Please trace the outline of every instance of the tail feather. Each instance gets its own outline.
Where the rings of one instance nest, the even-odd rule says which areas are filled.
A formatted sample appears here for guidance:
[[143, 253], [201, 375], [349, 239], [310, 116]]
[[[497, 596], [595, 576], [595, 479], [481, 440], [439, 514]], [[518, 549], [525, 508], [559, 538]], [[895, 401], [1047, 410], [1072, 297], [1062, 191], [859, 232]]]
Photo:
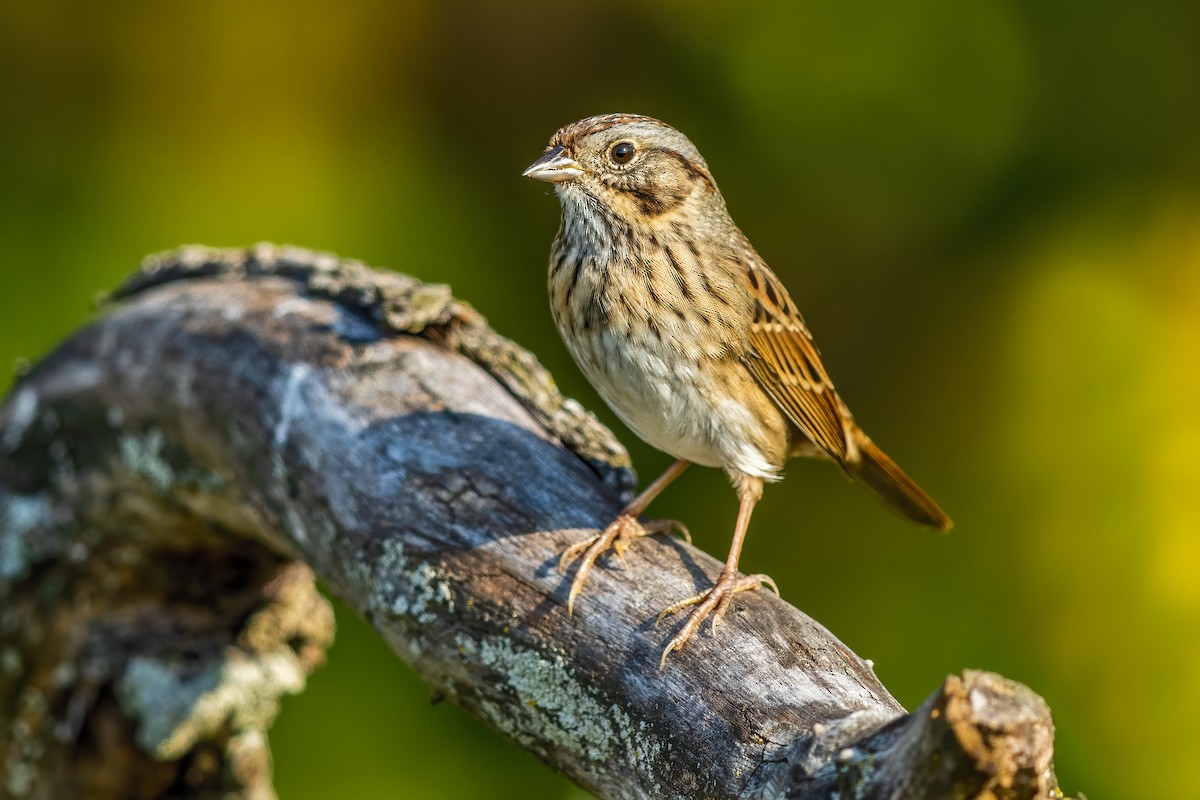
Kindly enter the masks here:
[[890, 506], [902, 515], [919, 523], [936, 528], [944, 532], [950, 530], [953, 525], [952, 521], [941, 509], [932, 498], [901, 470], [899, 466], [860, 432], [856, 443], [860, 458], [855, 462], [847, 463], [846, 467], [851, 474], [869, 487]]

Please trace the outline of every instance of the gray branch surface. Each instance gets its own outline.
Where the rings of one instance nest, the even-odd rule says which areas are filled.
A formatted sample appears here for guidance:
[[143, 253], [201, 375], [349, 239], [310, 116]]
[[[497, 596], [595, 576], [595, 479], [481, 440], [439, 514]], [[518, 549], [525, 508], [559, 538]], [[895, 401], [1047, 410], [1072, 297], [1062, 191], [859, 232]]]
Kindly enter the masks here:
[[564, 611], [568, 581], [554, 569], [561, 550], [611, 520], [634, 483], [625, 450], [587, 411], [559, 394], [546, 370], [446, 289], [308, 251], [267, 246], [236, 251], [187, 248], [148, 260], [102, 315], [21, 378], [0, 413], [0, 796], [19, 798], [273, 798], [266, 734], [281, 694], [299, 691], [333, 639], [332, 613], [314, 586], [317, 576], [357, 610], [430, 686], [601, 798], [1060, 798], [1052, 767], [1053, 727], [1044, 701], [1025, 687], [984, 671], [951, 676], [917, 711], [907, 715], [864, 662], [819, 624], [768, 592], [740, 594], [718, 637], [700, 635], [659, 670], [657, 658], [674, 625], [653, 626], [659, 609], [709, 583], [721, 565], [689, 545], [656, 537], [630, 549], [623, 569], [605, 561], [594, 571], [573, 618]]

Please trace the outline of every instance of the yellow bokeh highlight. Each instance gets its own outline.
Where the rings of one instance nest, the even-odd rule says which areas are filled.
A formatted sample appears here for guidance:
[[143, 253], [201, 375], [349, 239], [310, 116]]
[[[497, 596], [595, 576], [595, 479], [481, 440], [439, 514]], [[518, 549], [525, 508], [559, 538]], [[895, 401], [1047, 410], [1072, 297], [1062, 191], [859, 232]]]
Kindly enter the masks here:
[[[1130, 759], [1141, 762], [1183, 763], [1200, 749], [1200, 737], [1182, 709], [1200, 707], [1200, 684], [1187, 678], [1200, 672], [1200, 330], [1200, 197], [1185, 195], [1115, 221], [1107, 208], [1094, 217], [1055, 228], [1030, 257], [1005, 298], [1011, 346], [997, 391], [1007, 393], [1003, 433], [1009, 473], [1020, 477], [1020, 539], [1034, 583], [1045, 586], [1045, 596], [1033, 606], [1045, 621], [1035, 627], [1054, 680], [1064, 687], [1056, 709], [1061, 729], [1085, 717], [1114, 732], [1148, 718], [1156, 721], [1134, 737], [1104, 739], [1085, 757], [1089, 760]], [[1168, 771], [1159, 777], [1177, 797], [1185, 795], [1191, 780], [1184, 774]]]

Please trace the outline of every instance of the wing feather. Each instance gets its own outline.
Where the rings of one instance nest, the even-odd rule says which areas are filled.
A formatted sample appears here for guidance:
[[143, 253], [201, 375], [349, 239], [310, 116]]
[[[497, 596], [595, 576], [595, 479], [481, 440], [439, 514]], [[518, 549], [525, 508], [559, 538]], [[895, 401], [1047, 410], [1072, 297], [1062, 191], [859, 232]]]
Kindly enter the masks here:
[[749, 329], [750, 351], [744, 357], [744, 362], [754, 378], [802, 433], [829, 456], [842, 463], [846, 461], [850, 448], [847, 431], [849, 418], [824, 367], [808, 329], [782, 283], [763, 263], [749, 263], [746, 268], [746, 278], [756, 301], [755, 318]]

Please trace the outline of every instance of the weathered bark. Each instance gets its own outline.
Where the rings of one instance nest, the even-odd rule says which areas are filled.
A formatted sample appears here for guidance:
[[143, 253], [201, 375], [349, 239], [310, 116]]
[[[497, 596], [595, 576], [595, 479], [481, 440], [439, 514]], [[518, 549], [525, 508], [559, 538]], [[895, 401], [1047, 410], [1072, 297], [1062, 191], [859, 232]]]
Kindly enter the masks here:
[[652, 625], [657, 610], [708, 581], [720, 565], [680, 541], [648, 540], [629, 551], [625, 568], [597, 568], [573, 618], [565, 613], [566, 579], [554, 569], [561, 549], [610, 519], [634, 483], [625, 451], [591, 415], [559, 394], [541, 366], [444, 289], [305, 251], [264, 246], [245, 252], [189, 248], [151, 260], [118, 294], [115, 306], [21, 378], [0, 413], [0, 794], [15, 797], [272, 797], [266, 735], [280, 693], [298, 691], [332, 639], [332, 616], [313, 584], [317, 575], [358, 611], [431, 686], [602, 798], [1056, 797], [1049, 709], [1032, 691], [987, 672], [951, 677], [918, 711], [906, 715], [864, 662], [812, 619], [766, 592], [740, 596], [718, 639], [700, 635], [659, 672], [657, 658], [670, 630]]

